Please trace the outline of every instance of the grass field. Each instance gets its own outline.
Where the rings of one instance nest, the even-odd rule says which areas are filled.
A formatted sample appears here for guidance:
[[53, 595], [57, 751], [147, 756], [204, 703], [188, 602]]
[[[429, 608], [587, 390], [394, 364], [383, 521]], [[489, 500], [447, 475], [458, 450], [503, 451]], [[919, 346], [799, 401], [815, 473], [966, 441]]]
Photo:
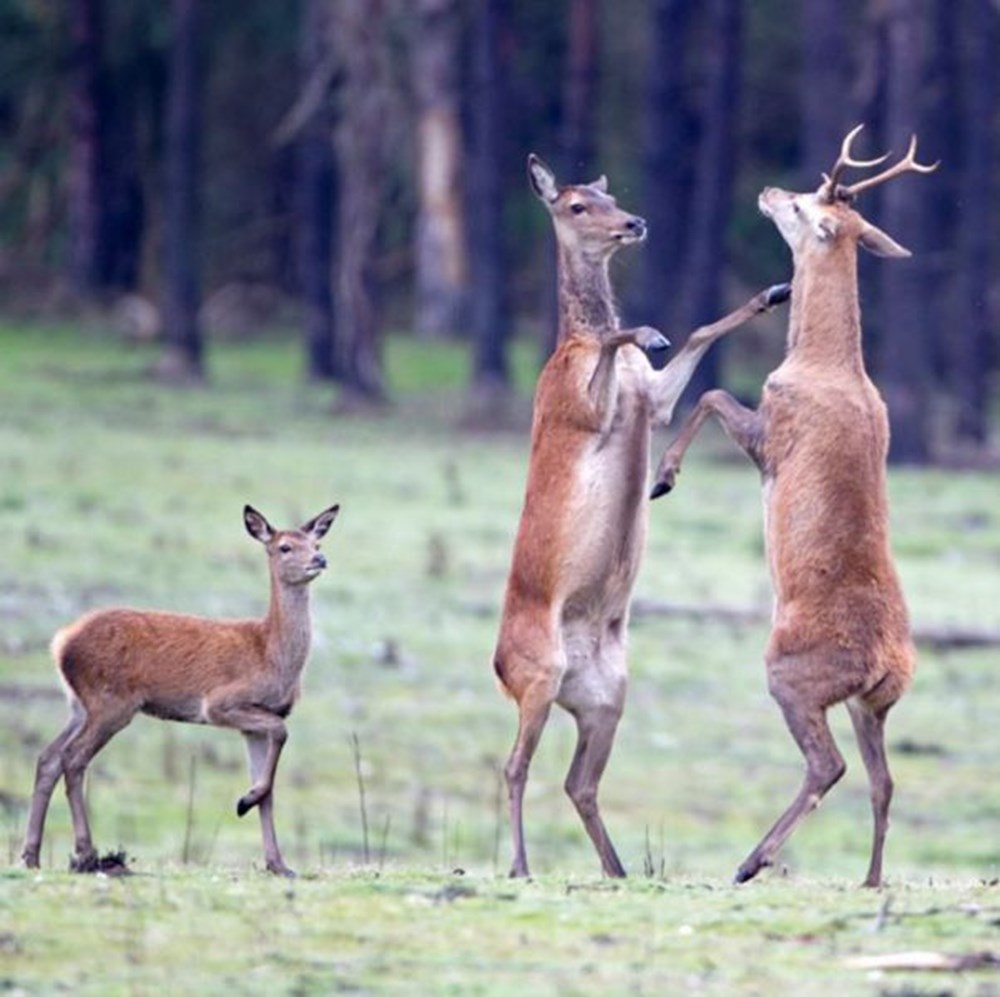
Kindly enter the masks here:
[[[498, 771], [514, 737], [515, 711], [496, 691], [489, 661], [526, 467], [526, 432], [474, 436], [454, 431], [465, 382], [462, 354], [451, 346], [394, 340], [387, 360], [397, 405], [382, 418], [334, 418], [330, 392], [301, 385], [296, 344], [266, 341], [213, 347], [211, 390], [165, 391], [143, 376], [153, 357], [92, 330], [0, 326], [0, 799], [8, 844], [0, 871], [0, 991], [81, 993], [546, 993], [869, 994], [1000, 994], [998, 969], [928, 974], [858, 968], [851, 959], [916, 950], [961, 954], [1000, 950], [1000, 687], [997, 649], [921, 650], [916, 683], [889, 720], [890, 759], [897, 785], [883, 891], [861, 891], [870, 833], [866, 785], [845, 714], [832, 717], [850, 769], [844, 780], [783, 850], [781, 866], [741, 889], [730, 886], [731, 873], [797, 788], [801, 761], [764, 686], [762, 623], [638, 613], [632, 630], [630, 699], [602, 790], [605, 818], [632, 878], [608, 883], [561, 787], [574, 739], [567, 717], [553, 716], [531, 773], [525, 810], [533, 882], [508, 882], [509, 845]], [[336, 500], [343, 509], [324, 546], [331, 568], [313, 587], [314, 647], [277, 781], [277, 820], [285, 857], [301, 876], [289, 883], [263, 875], [257, 818], [236, 819], [235, 802], [246, 786], [241, 738], [227, 732], [138, 719], [94, 761], [87, 790], [97, 845], [127, 850], [135, 875], [121, 879], [67, 874], [73, 835], [61, 789], [53, 799], [40, 874], [19, 868], [18, 855], [37, 752], [64, 724], [65, 706], [45, 647], [54, 629], [87, 608], [119, 603], [229, 616], [259, 615], [267, 602], [265, 561], [240, 521], [248, 500], [279, 526], [300, 522]], [[767, 611], [770, 593], [761, 553], [759, 487], [753, 470], [710, 434], [692, 455], [676, 493], [653, 506], [650, 547], [636, 593], [641, 600]], [[916, 628], [1000, 631], [1000, 506], [995, 475], [933, 471], [892, 474], [893, 541]], [[519, 358], [525, 390], [531, 381], [529, 348]]]

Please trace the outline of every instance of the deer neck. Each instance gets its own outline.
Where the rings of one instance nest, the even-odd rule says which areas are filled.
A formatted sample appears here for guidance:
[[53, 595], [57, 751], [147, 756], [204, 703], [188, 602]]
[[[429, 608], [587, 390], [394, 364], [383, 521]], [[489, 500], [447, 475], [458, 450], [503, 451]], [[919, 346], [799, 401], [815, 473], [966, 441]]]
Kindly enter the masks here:
[[788, 338], [788, 355], [804, 362], [830, 368], [863, 370], [860, 315], [856, 266], [856, 250], [853, 245], [845, 243], [796, 261], [793, 279]]
[[272, 579], [270, 605], [264, 624], [267, 653], [270, 660], [284, 672], [297, 674], [304, 666], [310, 645], [311, 629], [309, 607], [309, 588], [308, 584], [294, 585], [284, 585]]
[[600, 339], [618, 328], [618, 319], [615, 311], [609, 278], [607, 257], [589, 257], [580, 252], [573, 252], [560, 245], [558, 263], [559, 340], [571, 334], [589, 336]]

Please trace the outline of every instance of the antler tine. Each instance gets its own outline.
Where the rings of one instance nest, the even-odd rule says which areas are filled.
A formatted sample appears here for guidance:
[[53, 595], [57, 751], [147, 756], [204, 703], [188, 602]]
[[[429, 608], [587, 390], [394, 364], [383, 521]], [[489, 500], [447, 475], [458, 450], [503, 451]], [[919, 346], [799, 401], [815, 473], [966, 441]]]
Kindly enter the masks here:
[[896, 176], [908, 172], [915, 172], [925, 174], [934, 172], [940, 164], [940, 160], [928, 165], [922, 164], [915, 161], [915, 156], [917, 145], [917, 137], [912, 135], [907, 153], [903, 159], [888, 169], [877, 175], [858, 182], [844, 189], [845, 194], [851, 198], [863, 191], [879, 185]]
[[820, 188], [819, 193], [822, 198], [831, 202], [835, 199], [839, 177], [847, 167], [864, 168], [879, 165], [888, 158], [889, 153], [871, 160], [857, 160], [851, 157], [850, 149], [854, 139], [864, 128], [864, 124], [859, 124], [847, 134], [843, 140], [839, 156], [829, 174], [822, 174], [824, 182]]

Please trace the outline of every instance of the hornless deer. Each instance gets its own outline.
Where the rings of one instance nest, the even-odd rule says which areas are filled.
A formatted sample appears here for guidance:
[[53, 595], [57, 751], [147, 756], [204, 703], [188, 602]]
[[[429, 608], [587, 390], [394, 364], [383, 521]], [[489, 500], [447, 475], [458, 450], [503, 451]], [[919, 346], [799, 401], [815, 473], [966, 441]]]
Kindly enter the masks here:
[[773, 627], [765, 654], [769, 688], [806, 760], [806, 775], [798, 796], [742, 864], [735, 881], [747, 881], [768, 865], [802, 818], [812, 811], [846, 770], [827, 723], [827, 709], [846, 702], [870, 782], [875, 834], [865, 886], [879, 886], [893, 785], [885, 756], [884, 729], [887, 714], [909, 685], [915, 663], [907, 613], [890, 552], [885, 467], [889, 431], [885, 406], [864, 368], [856, 271], [857, 245], [884, 257], [905, 257], [911, 254], [850, 207], [857, 194], [905, 172], [929, 173], [937, 167], [915, 163], [915, 138], [903, 160], [880, 174], [846, 187], [838, 182], [846, 167], [873, 167], [889, 157], [863, 162], [851, 158], [850, 147], [861, 125], [845, 137], [836, 164], [815, 193], [797, 194], [766, 187], [758, 199], [761, 212], [773, 221], [793, 252], [794, 272], [786, 358], [766, 380], [759, 409], [747, 410], [722, 390], [706, 392], [663, 457], [654, 479], [653, 498], [672, 489], [683, 455], [704, 419], [711, 413], [759, 468], [763, 483], [765, 543], [775, 597]]
[[669, 365], [655, 373], [641, 350], [666, 348], [664, 336], [648, 326], [621, 330], [612, 299], [607, 267], [614, 251], [645, 238], [645, 221], [618, 208], [604, 177], [590, 184], [559, 187], [552, 172], [534, 155], [527, 160], [531, 186], [550, 213], [557, 237], [560, 342], [540, 375], [535, 397], [530, 462], [524, 505], [512, 558], [494, 663], [497, 679], [519, 708], [519, 728], [506, 768], [514, 852], [511, 876], [528, 876], [521, 807], [529, 765], [554, 701], [575, 716], [579, 739], [565, 785], [609, 876], [625, 875], [597, 808], [597, 791], [623, 707], [626, 683], [626, 636], [630, 597], [646, 538], [648, 457], [652, 424], [668, 424], [676, 402], [702, 355], [715, 340], [788, 296], [788, 284], [770, 288], [718, 322], [695, 331]]
[[287, 733], [284, 721], [297, 698], [311, 638], [308, 586], [328, 565], [318, 546], [340, 510], [335, 504], [297, 530], [276, 530], [251, 506], [244, 507], [245, 529], [266, 548], [270, 574], [270, 606], [263, 620], [212, 620], [188, 615], [117, 608], [93, 611], [56, 633], [51, 649], [68, 694], [71, 715], [67, 726], [40, 754], [22, 858], [28, 867], [37, 867], [46, 814], [53, 789], [64, 776], [75, 833], [74, 869], [87, 869], [96, 857], [86, 813], [83, 787], [86, 768], [97, 752], [139, 712], [163, 719], [235, 728], [245, 737], [252, 785], [236, 804], [239, 817], [258, 805], [267, 870], [293, 876], [280, 854], [273, 822], [273, 781]]

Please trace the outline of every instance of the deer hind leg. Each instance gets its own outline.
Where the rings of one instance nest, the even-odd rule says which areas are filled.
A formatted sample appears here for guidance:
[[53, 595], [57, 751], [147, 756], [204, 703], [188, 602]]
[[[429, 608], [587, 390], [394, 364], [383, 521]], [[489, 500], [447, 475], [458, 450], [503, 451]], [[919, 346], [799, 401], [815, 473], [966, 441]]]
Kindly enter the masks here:
[[510, 872], [510, 877], [525, 877], [529, 875], [523, 828], [523, 800], [529, 767], [551, 709], [553, 694], [550, 681], [546, 680], [533, 682], [522, 693], [518, 700], [519, 714], [518, 729], [514, 745], [504, 770], [508, 791], [510, 818], [513, 846], [513, 860]]
[[86, 715], [79, 701], [74, 698], [71, 702], [71, 716], [63, 730], [40, 754], [36, 768], [36, 774], [22, 856], [25, 865], [29, 868], [37, 868], [47, 812], [55, 786], [63, 775], [63, 753], [67, 744], [78, 735], [85, 722]]
[[758, 411], [746, 408], [724, 390], [713, 390], [703, 394], [685, 421], [675, 439], [664, 453], [655, 473], [650, 498], [655, 499], [666, 494], [674, 487], [683, 457], [697, 434], [702, 424], [709, 415], [715, 416], [728, 436], [757, 463], [763, 436], [763, 418]]
[[578, 741], [572, 762], [565, 781], [565, 790], [574, 804], [599, 855], [604, 873], [611, 877], [624, 877], [626, 872], [617, 854], [600, 814], [597, 797], [599, 784], [611, 752], [622, 709], [620, 705], [592, 707], [577, 713]]
[[[273, 786], [271, 791], [259, 801], [258, 805], [266, 866], [269, 871], [278, 875], [294, 876], [294, 872], [285, 863], [281, 855], [277, 840], [273, 817]], [[256, 785], [261, 781], [267, 770], [269, 762], [270, 741], [265, 735], [253, 733], [244, 734], [247, 751], [251, 782]]]
[[135, 715], [136, 709], [133, 705], [118, 704], [113, 713], [101, 714], [92, 709], [88, 712], [78, 733], [67, 741], [62, 750], [62, 767], [74, 829], [75, 846], [72, 867], [77, 870], [85, 868], [90, 860], [97, 855], [93, 845], [84, 796], [84, 781], [87, 768], [94, 757], [111, 739], [114, 735], [127, 726]]
[[877, 887], [881, 885], [883, 847], [889, 823], [889, 811], [893, 793], [893, 783], [888, 766], [885, 748], [884, 731], [887, 709], [875, 712], [859, 699], [849, 699], [847, 704], [862, 758], [868, 774], [874, 825], [873, 843], [869, 868], [863, 885], [867, 887]]
[[803, 818], [815, 809], [829, 790], [842, 776], [846, 767], [828, 726], [825, 705], [805, 702], [801, 686], [796, 689], [786, 687], [772, 676], [771, 693], [781, 706], [788, 728], [806, 759], [806, 771], [802, 787], [794, 800], [738, 869], [734, 881], [740, 883], [750, 880], [763, 868], [772, 865], [776, 854]]

